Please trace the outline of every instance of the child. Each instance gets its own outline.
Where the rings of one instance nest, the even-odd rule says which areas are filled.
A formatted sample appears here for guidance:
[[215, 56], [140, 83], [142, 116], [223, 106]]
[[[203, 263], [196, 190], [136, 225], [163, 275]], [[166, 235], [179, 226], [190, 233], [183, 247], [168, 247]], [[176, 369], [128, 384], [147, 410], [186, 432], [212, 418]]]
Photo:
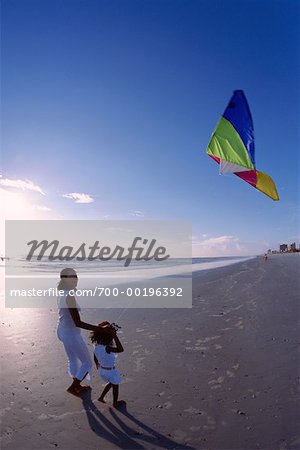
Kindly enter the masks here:
[[[113, 393], [113, 404], [116, 408], [126, 403], [124, 400], [118, 400], [119, 386], [121, 380], [121, 376], [119, 372], [115, 367], [115, 363], [116, 357], [115, 353], [119, 353], [124, 351], [122, 344], [117, 336], [116, 331], [112, 326], [108, 325], [107, 324], [108, 332], [100, 329], [92, 332], [90, 337], [95, 346], [94, 349], [94, 359], [98, 372], [103, 380], [108, 383], [104, 389], [98, 400], [106, 404], [104, 397], [112, 387]], [[114, 340], [116, 345], [117, 346], [112, 346]]]

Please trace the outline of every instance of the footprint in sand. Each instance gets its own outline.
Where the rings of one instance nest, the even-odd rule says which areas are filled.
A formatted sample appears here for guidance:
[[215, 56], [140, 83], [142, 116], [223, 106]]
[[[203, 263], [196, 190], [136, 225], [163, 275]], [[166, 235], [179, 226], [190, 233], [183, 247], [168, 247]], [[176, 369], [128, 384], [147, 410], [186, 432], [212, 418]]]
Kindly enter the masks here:
[[172, 402], [168, 401], [164, 403], [163, 406], [165, 409], [170, 409], [172, 406]]
[[1, 442], [5, 440], [7, 441], [11, 441], [15, 430], [13, 428], [9, 427], [8, 427], [1, 433], [0, 442]]
[[190, 427], [190, 429], [192, 432], [196, 432], [200, 430], [202, 428], [199, 426], [194, 426]]
[[6, 411], [8, 411], [12, 409], [10, 407], [6, 407], [0, 410], [0, 417], [3, 417], [5, 415]]
[[297, 445], [297, 447], [295, 447], [295, 450], [298, 446], [299, 445], [300, 445], [300, 436], [297, 437], [292, 441], [290, 445], [292, 446], [296, 446]]
[[207, 423], [210, 425], [215, 425], [216, 423], [216, 421], [213, 417], [209, 416], [207, 418]]
[[203, 425], [203, 429], [208, 430], [212, 430], [216, 429], [216, 421], [213, 417], [209, 416], [207, 418], [207, 425]]
[[214, 385], [218, 384], [219, 385], [223, 383], [225, 379], [224, 375], [217, 378], [218, 379], [213, 379], [209, 381], [208, 382], [209, 385]]
[[197, 339], [197, 344], [210, 342], [210, 341], [219, 339], [221, 337], [220, 335], [216, 335], [216, 336], [207, 337], [203, 339]]
[[134, 363], [136, 366], [133, 370], [136, 372], [142, 371], [145, 367], [143, 363], [140, 361], [142, 361], [146, 358], [144, 357], [138, 357], [134, 362]]
[[164, 395], [166, 393], [164, 391], [157, 394], [159, 397], [160, 397]]
[[243, 307], [245, 305], [242, 304], [236, 307], [231, 309], [231, 311], [236, 311]]
[[151, 339], [156, 339], [159, 337], [155, 334], [150, 334], [147, 336]]
[[187, 433], [183, 432], [185, 431], [180, 430], [176, 430], [174, 434], [175, 438], [175, 439], [182, 440], [187, 436]]
[[22, 409], [27, 412], [30, 413], [32, 413], [32, 410], [28, 407], [23, 407]]
[[226, 373], [229, 378], [231, 378], [235, 377], [235, 374], [232, 372], [228, 370], [227, 369]]
[[185, 412], [196, 415], [206, 415], [206, 413], [195, 408], [191, 406], [189, 408], [184, 410], [184, 412]]
[[83, 409], [75, 411], [67, 411], [64, 413], [59, 415], [51, 414], [47, 414], [43, 413], [36, 417], [41, 421], [45, 420], [49, 420], [60, 421], [66, 417], [71, 416], [80, 415], [86, 413], [86, 409], [83, 408]]
[[241, 320], [239, 320], [234, 326], [240, 329], [244, 329], [243, 321]]

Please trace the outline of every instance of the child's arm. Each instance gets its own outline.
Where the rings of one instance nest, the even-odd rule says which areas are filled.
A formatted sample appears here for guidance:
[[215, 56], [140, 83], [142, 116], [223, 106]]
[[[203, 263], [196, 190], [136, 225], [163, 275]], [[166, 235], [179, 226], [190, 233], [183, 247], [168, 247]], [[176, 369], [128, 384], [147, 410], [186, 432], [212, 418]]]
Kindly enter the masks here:
[[94, 352], [94, 361], [97, 369], [99, 369], [99, 363], [97, 358]]
[[106, 346], [106, 349], [107, 353], [111, 353], [112, 352], [116, 353], [120, 353], [124, 351], [124, 349], [117, 335], [115, 333], [114, 339], [116, 346], [117, 347]]

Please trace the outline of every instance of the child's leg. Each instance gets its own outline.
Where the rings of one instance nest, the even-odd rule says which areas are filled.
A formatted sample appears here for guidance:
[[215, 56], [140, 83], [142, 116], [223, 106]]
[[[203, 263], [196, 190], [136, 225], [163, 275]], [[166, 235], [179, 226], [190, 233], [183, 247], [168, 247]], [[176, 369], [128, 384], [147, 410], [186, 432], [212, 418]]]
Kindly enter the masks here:
[[114, 407], [118, 407], [126, 404], [127, 403], [123, 400], [118, 400], [119, 389], [119, 385], [113, 384], [112, 383], [113, 391], [113, 403]]
[[117, 404], [118, 400], [119, 389], [119, 385], [113, 384], [112, 383], [113, 393], [113, 403], [114, 405]]
[[98, 399], [100, 401], [104, 403], [105, 403], [104, 399], [105, 395], [106, 395], [113, 385], [110, 383], [108, 383], [105, 387], [102, 393]]

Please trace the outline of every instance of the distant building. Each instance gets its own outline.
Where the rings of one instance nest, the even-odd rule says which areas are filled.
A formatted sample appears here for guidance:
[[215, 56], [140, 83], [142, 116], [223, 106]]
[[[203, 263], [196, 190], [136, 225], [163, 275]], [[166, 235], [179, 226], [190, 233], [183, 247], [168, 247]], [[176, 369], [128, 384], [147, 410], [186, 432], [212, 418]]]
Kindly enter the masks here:
[[270, 254], [272, 253], [272, 250], [270, 249], [268, 249], [267, 253]]
[[286, 252], [288, 251], [288, 247], [287, 244], [280, 244], [279, 249], [279, 250], [281, 253]]
[[295, 252], [297, 251], [296, 247], [296, 243], [293, 243], [288, 246], [288, 251], [291, 252]]

